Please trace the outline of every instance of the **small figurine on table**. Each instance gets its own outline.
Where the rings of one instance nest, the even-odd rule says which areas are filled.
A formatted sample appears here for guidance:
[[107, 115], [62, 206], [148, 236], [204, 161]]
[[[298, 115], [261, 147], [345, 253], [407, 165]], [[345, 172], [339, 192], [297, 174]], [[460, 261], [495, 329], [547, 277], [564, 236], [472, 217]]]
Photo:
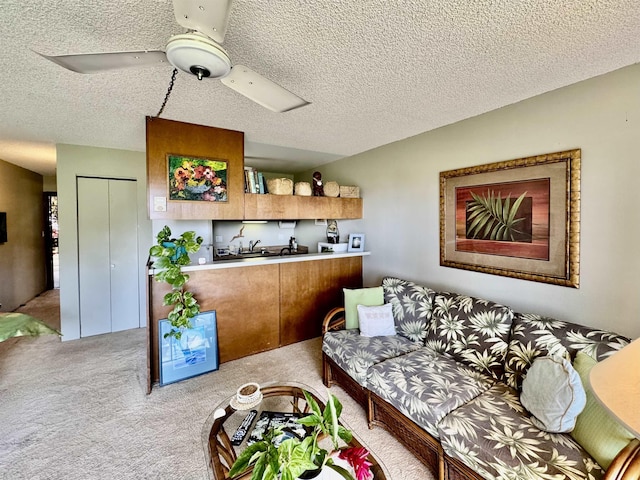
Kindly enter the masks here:
[[327, 236], [327, 242], [331, 244], [338, 244], [340, 239], [340, 235], [338, 227], [337, 220], [328, 220], [328, 225], [326, 230]]
[[321, 173], [317, 171], [313, 173], [313, 196], [324, 196], [324, 192]]

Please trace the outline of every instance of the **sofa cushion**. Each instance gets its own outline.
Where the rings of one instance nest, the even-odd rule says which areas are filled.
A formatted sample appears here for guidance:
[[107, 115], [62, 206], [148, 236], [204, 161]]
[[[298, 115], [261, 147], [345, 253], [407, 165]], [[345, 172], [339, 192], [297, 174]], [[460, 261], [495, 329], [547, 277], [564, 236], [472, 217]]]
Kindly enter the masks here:
[[559, 356], [537, 357], [523, 381], [520, 399], [521, 403], [533, 416], [532, 423], [542, 430], [555, 433], [569, 432], [574, 429], [577, 417], [583, 410], [586, 404], [586, 395], [579, 375], [568, 360]]
[[392, 310], [392, 306], [388, 304], [377, 306], [369, 306], [359, 305], [357, 306], [360, 335], [371, 337], [380, 336], [391, 336], [396, 334], [395, 325]]
[[518, 392], [501, 383], [496, 383], [492, 388], [449, 414], [440, 423], [438, 428], [442, 446], [446, 454], [457, 459], [487, 479], [579, 479], [592, 480], [601, 478], [603, 471], [593, 458], [568, 434], [550, 433], [541, 430], [533, 425], [529, 416], [518, 400]]
[[594, 359], [583, 352], [578, 352], [575, 359], [574, 366], [580, 377], [586, 392], [587, 402], [585, 409], [578, 417], [576, 425], [571, 434], [598, 462], [605, 470], [609, 467], [613, 459], [634, 437], [631, 433], [624, 428], [595, 397], [589, 382], [589, 374], [593, 366], [597, 363]]
[[422, 345], [399, 335], [370, 337], [361, 336], [357, 329], [326, 332], [323, 338], [322, 351], [363, 387], [367, 387], [367, 374], [369, 367], [384, 360], [398, 356], [422, 347]]
[[382, 305], [384, 301], [383, 291], [382, 287], [369, 287], [371, 288], [351, 289], [343, 288], [345, 311], [345, 328], [348, 329], [359, 328], [357, 305], [374, 306]]
[[432, 315], [432, 305], [435, 292], [428, 288], [412, 282], [392, 277], [385, 277], [382, 282], [385, 303], [389, 303], [392, 305], [396, 328], [397, 333], [413, 341], [420, 342], [424, 342], [428, 326], [431, 321]]
[[466, 365], [456, 362], [453, 358], [433, 352], [427, 347], [377, 364], [369, 369], [368, 388], [393, 406], [433, 436], [437, 438], [437, 424], [446, 414], [488, 389], [493, 383], [493, 379]]
[[508, 344], [508, 338], [513, 316], [512, 310], [508, 307], [489, 301], [453, 293], [437, 293], [434, 299], [433, 318], [427, 334], [426, 345], [439, 352], [445, 352], [461, 362], [473, 367], [480, 371], [491, 375], [497, 378], [502, 374], [504, 359]]
[[505, 363], [504, 381], [512, 388], [520, 389], [525, 374], [535, 358], [567, 351], [571, 359], [575, 358], [576, 351], [583, 351], [599, 361], [609, 356], [629, 343], [629, 339], [613, 333], [538, 315], [517, 313], [514, 318]]

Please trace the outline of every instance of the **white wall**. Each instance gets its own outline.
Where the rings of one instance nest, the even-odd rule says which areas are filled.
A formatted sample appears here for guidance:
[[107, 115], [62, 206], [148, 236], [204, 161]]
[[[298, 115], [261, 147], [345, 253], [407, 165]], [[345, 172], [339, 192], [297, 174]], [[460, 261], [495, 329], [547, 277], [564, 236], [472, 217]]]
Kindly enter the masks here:
[[[290, 237], [295, 236], [295, 228], [289, 228], [289, 224], [284, 224], [282, 229], [278, 221], [270, 221], [266, 223], [244, 223], [241, 221], [213, 221], [213, 231], [215, 237], [220, 237], [221, 241], [214, 243], [216, 248], [224, 248], [230, 245], [235, 251], [242, 244], [243, 249], [248, 249], [250, 242], [260, 241], [257, 247], [257, 252], [261, 247], [278, 246], [287, 246], [289, 242]], [[231, 239], [239, 234], [241, 230], [243, 237], [232, 241]]]
[[140, 326], [146, 326], [146, 285], [145, 264], [148, 257], [148, 251], [153, 241], [147, 208], [146, 163], [146, 153], [121, 150], [57, 144], [57, 184], [59, 215], [60, 291], [61, 328], [64, 340], [72, 340], [80, 337], [78, 270], [77, 209], [76, 176], [87, 176], [137, 180], [138, 197], [138, 253], [140, 261], [139, 270]]
[[[384, 275], [394, 275], [442, 289], [479, 296], [509, 305], [518, 311], [539, 313], [561, 319], [612, 330], [635, 338], [640, 336], [640, 254], [637, 247], [640, 234], [640, 213], [638, 197], [640, 172], [640, 64], [521, 102], [495, 111], [320, 167], [324, 178], [359, 186], [364, 202], [364, 219], [352, 224], [366, 234], [367, 248], [373, 254], [364, 260], [365, 285], [377, 285]], [[559, 151], [574, 148], [582, 148], [580, 276], [580, 289], [574, 289], [439, 266], [439, 172], [447, 170]]]
[[178, 237], [183, 233], [187, 231], [194, 231], [197, 236], [201, 236], [203, 239], [200, 250], [196, 253], [190, 255], [192, 262], [197, 264], [200, 257], [210, 260], [212, 252], [212, 226], [210, 220], [152, 220], [152, 230], [153, 234], [151, 244], [157, 244], [157, 234], [162, 230], [164, 226], [168, 226], [172, 233], [172, 238]]

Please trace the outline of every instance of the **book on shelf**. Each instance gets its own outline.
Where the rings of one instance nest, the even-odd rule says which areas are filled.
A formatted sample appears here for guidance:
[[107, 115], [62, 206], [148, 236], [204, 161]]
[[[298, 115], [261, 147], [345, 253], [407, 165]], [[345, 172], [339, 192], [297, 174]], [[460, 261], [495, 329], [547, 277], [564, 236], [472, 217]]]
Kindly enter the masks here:
[[265, 180], [262, 173], [260, 172], [257, 173], [258, 177], [258, 193], [263, 194], [265, 194], [266, 193], [264, 184]]
[[262, 194], [268, 193], [267, 185], [266, 180], [262, 172], [258, 172], [255, 168], [244, 166], [245, 180], [245, 193]]

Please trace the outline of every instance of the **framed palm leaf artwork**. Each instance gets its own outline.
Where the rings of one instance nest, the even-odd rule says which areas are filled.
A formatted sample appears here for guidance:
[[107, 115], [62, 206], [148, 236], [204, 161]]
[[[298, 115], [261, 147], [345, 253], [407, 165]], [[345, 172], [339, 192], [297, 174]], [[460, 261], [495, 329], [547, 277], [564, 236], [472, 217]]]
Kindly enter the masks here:
[[447, 171], [440, 173], [440, 265], [578, 288], [579, 277], [580, 168], [581, 150], [571, 150]]

